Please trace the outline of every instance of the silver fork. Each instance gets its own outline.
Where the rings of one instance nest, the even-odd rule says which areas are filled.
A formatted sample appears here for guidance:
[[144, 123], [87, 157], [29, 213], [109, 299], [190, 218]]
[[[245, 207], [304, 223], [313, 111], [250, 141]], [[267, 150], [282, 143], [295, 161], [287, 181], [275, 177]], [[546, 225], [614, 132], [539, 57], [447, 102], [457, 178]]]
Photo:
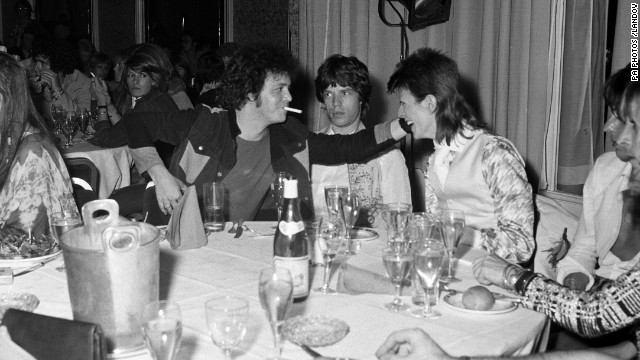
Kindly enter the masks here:
[[275, 234], [276, 233], [272, 233], [266, 234], [258, 232], [252, 229], [245, 224], [243, 225], [245, 229], [255, 235], [253, 236], [256, 237], [261, 237], [274, 236]]

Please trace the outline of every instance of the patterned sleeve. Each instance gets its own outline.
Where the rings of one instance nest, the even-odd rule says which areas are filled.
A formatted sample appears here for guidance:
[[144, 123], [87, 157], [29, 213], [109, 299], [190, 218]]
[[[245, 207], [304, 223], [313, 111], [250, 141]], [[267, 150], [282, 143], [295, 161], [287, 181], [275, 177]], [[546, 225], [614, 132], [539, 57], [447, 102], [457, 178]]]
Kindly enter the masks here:
[[482, 229], [482, 243], [485, 248], [508, 261], [522, 263], [527, 262], [531, 257], [535, 248], [535, 242], [533, 235], [534, 212], [533, 208], [532, 189], [527, 179], [523, 161], [512, 143], [502, 137], [494, 136], [483, 149], [482, 160], [482, 174], [490, 190], [495, 208], [495, 215], [498, 220], [496, 228], [488, 228]]
[[567, 329], [584, 337], [595, 337], [610, 333], [628, 326], [640, 319], [640, 269], [639, 263], [633, 269], [614, 280], [608, 280], [599, 291], [586, 292], [569, 289], [552, 280], [539, 275], [525, 289], [523, 306], [549, 316], [555, 322]]

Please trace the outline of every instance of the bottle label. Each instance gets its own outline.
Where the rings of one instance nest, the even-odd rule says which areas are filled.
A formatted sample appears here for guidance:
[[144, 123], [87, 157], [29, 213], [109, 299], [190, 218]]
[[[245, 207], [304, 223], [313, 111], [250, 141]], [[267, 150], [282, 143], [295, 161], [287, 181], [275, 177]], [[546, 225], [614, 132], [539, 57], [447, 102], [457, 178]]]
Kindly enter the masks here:
[[274, 267], [285, 268], [290, 271], [292, 277], [293, 287], [293, 298], [306, 297], [309, 293], [309, 255], [301, 257], [284, 257], [274, 256]]
[[280, 233], [286, 236], [293, 236], [293, 235], [304, 231], [305, 230], [303, 221], [296, 222], [292, 222], [280, 221], [278, 225], [278, 226]]

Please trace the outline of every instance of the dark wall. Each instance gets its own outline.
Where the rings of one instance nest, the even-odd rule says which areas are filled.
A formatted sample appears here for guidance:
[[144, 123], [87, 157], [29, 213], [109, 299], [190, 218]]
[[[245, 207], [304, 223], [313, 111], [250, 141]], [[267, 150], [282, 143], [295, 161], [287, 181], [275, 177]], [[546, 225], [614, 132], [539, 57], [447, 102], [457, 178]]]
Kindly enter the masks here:
[[234, 0], [233, 5], [233, 38], [235, 43], [248, 44], [258, 42], [267, 42], [288, 48], [289, 44], [288, 18], [289, 6], [289, 0]]
[[112, 56], [116, 54], [121, 50], [135, 44], [135, 2], [131, 0], [100, 0], [99, 3], [98, 13], [100, 18], [99, 27], [99, 50]]

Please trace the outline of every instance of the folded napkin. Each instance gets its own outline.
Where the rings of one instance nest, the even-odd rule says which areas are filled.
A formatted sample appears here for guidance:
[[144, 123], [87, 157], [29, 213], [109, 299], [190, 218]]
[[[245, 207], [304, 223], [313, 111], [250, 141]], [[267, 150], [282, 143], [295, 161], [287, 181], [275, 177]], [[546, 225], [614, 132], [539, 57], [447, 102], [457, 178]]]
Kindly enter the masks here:
[[[345, 264], [338, 269], [338, 278], [336, 286], [338, 292], [353, 294], [372, 293], [383, 294], [394, 294], [394, 287], [388, 278], [379, 274], [360, 268]], [[408, 283], [403, 287], [403, 291], [410, 291], [411, 289], [410, 284]]]
[[0, 348], [3, 351], [0, 351], [0, 360], [37, 360], [23, 349], [19, 346], [13, 342], [6, 327], [4, 326], [0, 326]]
[[[39, 360], [52, 359], [79, 360], [101, 360], [106, 359], [106, 345], [100, 325], [52, 317], [14, 309], [9, 309], [4, 314], [1, 325], [7, 329], [14, 343]], [[0, 347], [4, 356], [5, 346]], [[22, 359], [17, 356], [11, 359]]]
[[173, 249], [185, 250], [198, 248], [207, 245], [208, 241], [204, 229], [204, 225], [201, 218], [200, 207], [199, 209], [196, 187], [193, 185], [187, 188], [178, 204], [174, 209], [167, 226], [167, 239]]

